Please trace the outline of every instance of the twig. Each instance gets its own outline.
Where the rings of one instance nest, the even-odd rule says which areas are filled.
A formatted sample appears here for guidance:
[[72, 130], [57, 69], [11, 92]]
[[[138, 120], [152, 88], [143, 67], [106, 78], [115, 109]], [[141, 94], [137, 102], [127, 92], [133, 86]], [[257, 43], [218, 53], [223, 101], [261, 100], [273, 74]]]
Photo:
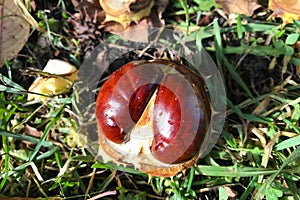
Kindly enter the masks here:
[[96, 168], [94, 168], [89, 182], [88, 187], [85, 194], [87, 198], [87, 196], [88, 194], [93, 185], [94, 179], [96, 172]]

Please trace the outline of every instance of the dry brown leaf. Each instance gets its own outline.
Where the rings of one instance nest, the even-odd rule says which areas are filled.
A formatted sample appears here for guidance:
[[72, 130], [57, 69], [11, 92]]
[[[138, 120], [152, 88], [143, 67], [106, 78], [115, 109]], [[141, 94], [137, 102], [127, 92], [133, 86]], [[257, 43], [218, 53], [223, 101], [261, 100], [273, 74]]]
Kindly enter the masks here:
[[266, 109], [270, 102], [270, 97], [266, 97], [252, 112], [251, 114], [254, 115], [259, 115]]
[[284, 0], [269, 0], [269, 8], [274, 11], [273, 14], [273, 16], [282, 18], [283, 22], [283, 24], [293, 23], [293, 20], [300, 20], [300, 0], [288, 0], [290, 1]]
[[0, 0], [0, 68], [5, 64], [5, 59], [9, 60], [16, 56], [20, 50], [21, 50], [28, 39], [29, 35], [30, 26], [28, 22], [24, 19], [21, 11], [18, 7], [13, 0]]
[[106, 15], [105, 21], [108, 22], [112, 21], [120, 23], [124, 28], [126, 28], [132, 23], [130, 22], [135, 22], [140, 20], [145, 17], [150, 15], [154, 2], [153, 0], [125, 0], [127, 1], [121, 0], [100, 0], [100, 4], [104, 11], [105, 11]]
[[[127, 17], [124, 22], [119, 23], [114, 21], [111, 17], [107, 16], [101, 7], [99, 2], [108, 2], [103, 0], [99, 1], [100, 0], [82, 0], [79, 4], [79, 0], [71, 0], [74, 6], [76, 11], [80, 11], [79, 13], [75, 13], [74, 16], [73, 22], [80, 20], [82, 15], [86, 15], [92, 18], [93, 22], [98, 24], [102, 24], [100, 26], [104, 28], [104, 31], [110, 32], [115, 34], [119, 34], [125, 31], [129, 31], [132, 29], [141, 29], [149, 27], [162, 27], [165, 23], [162, 17], [162, 15], [169, 3], [169, 0], [149, 0], [145, 1], [145, 0], [140, 1], [134, 0], [124, 0], [124, 6], [117, 12], [130, 12], [131, 15], [138, 15], [130, 18], [135, 23], [131, 23], [129, 27]], [[145, 6], [143, 2], [151, 2], [147, 8], [145, 13], [150, 12], [150, 16], [143, 15], [142, 16], [140, 12], [136, 13], [134, 12], [144, 6]], [[107, 1], [112, 5], [116, 7], [115, 1], [120, 3], [123, 1], [117, 0], [111, 2]], [[124, 13], [116, 17], [120, 18], [124, 17]], [[147, 10], [147, 9], [153, 8], [151, 10]], [[113, 12], [114, 16], [116, 11]], [[132, 11], [129, 9], [133, 9]]]
[[39, 131], [35, 128], [28, 125], [26, 125], [24, 129], [24, 133], [27, 135], [39, 138], [42, 137], [43, 132], [41, 131]]
[[151, 16], [151, 21], [153, 21], [153, 26], [158, 27], [159, 27], [165, 24], [164, 20], [163, 19], [162, 15], [166, 9], [169, 3], [169, 0], [156, 0], [154, 5], [156, 9], [154, 10], [158, 13], [154, 15], [154, 16], [153, 18], [151, 13], [150, 18]]
[[229, 198], [235, 198], [237, 196], [237, 192], [229, 187], [228, 186], [224, 186], [224, 188], [226, 192], [227, 193]]
[[[80, 1], [80, 3], [76, 0], [72, 0], [72, 3], [76, 11], [81, 11], [81, 13], [83, 13], [87, 15], [96, 23], [101, 23], [103, 22], [105, 18], [105, 14], [101, 7], [100, 8], [100, 4], [98, 0], [84, 0]], [[79, 14], [78, 12], [77, 14]], [[79, 16], [78, 18], [80, 18]]]
[[260, 7], [262, 7], [258, 4], [257, 0], [216, 0], [216, 4], [217, 2], [227, 14], [244, 14], [250, 16], [252, 15], [254, 11]]
[[[149, 32], [148, 34], [147, 29], [149, 27], [160, 27], [164, 25], [165, 23], [162, 17], [162, 15], [169, 3], [169, 0], [156, 0], [152, 9], [149, 17], [144, 18], [138, 22], [139, 23], [133, 25], [133, 24], [125, 29], [124, 28], [121, 24], [114, 22], [110, 22], [105, 24], [105, 31], [107, 31], [118, 35], [125, 36], [126, 32], [132, 34], [134, 34], [134, 29], [139, 31], [135, 33], [136, 34], [129, 37], [131, 38], [136, 40], [134, 41], [144, 41], [148, 39]], [[144, 32], [141, 34], [142, 29]]]

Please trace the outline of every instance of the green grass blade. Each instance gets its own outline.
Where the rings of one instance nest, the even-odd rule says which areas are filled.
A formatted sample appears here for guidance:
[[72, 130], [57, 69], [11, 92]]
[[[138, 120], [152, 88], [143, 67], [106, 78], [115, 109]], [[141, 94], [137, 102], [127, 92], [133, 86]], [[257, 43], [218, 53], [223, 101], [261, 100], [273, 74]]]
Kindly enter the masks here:
[[7, 122], [8, 122], [11, 117], [15, 112], [17, 110], [18, 106], [14, 105], [13, 108], [12, 107], [6, 115], [4, 120]]
[[252, 191], [253, 191], [255, 187], [255, 183], [257, 182], [257, 176], [256, 176], [252, 178], [246, 189], [242, 194], [239, 199], [240, 200], [244, 200], [248, 199], [248, 197]]
[[255, 197], [256, 199], [260, 199], [264, 197], [266, 197], [265, 196], [271, 188], [271, 184], [280, 173], [280, 172], [284, 170], [284, 169], [287, 165], [295, 160], [300, 158], [300, 147], [298, 147], [284, 162], [280, 167], [280, 169], [279, 170], [275, 170], [277, 171], [271, 175], [259, 189]]
[[214, 39], [216, 46], [215, 44], [215, 48], [216, 54], [217, 64], [221, 70], [222, 57], [221, 55], [223, 54], [222, 41], [220, 28], [218, 24], [218, 21], [216, 19], [213, 21], [214, 33], [215, 37]]
[[249, 177], [261, 175], [269, 175], [274, 173], [278, 170], [272, 170], [264, 168], [241, 167], [236, 167], [232, 166], [228, 167], [218, 166], [212, 166], [198, 165], [197, 170], [200, 173], [207, 176], [212, 176], [231, 177]]
[[4, 85], [0, 85], [0, 91], [5, 92], [16, 94], [23, 94], [27, 93], [27, 91], [14, 88], [5, 86]]
[[49, 151], [45, 152], [42, 154], [38, 156], [37, 156], [36, 160], [40, 160], [45, 159], [49, 157], [55, 153], [59, 148], [57, 146], [53, 146], [55, 147], [52, 147]]
[[186, 22], [186, 35], [189, 35], [189, 21], [190, 23], [189, 10], [188, 5], [186, 0], [179, 0], [180, 3], [183, 8], [185, 13], [186, 20], [185, 24]]
[[300, 29], [300, 21], [297, 20], [293, 20], [294, 25], [299, 29]]
[[5, 154], [4, 157], [4, 168], [5, 172], [3, 173], [5, 173], [3, 178], [0, 184], [0, 189], [1, 191], [4, 186], [8, 178], [9, 174], [9, 159], [10, 161], [9, 153], [9, 149], [7, 141], [7, 136], [5, 135], [3, 135], [2, 138], [3, 149]]
[[237, 82], [240, 87], [244, 89], [244, 91], [250, 96], [248, 97], [254, 98], [254, 97], [247, 86], [247, 85], [236, 71], [234, 67], [227, 59], [222, 53], [221, 56], [221, 57], [225, 65], [235, 81]]
[[300, 134], [300, 130], [298, 126], [297, 126], [287, 119], [284, 118], [283, 121], [291, 128], [298, 134]]
[[60, 117], [59, 115], [60, 113], [63, 109], [65, 105], [63, 105], [65, 104], [61, 105], [59, 109], [54, 113], [54, 117], [49, 123], [46, 127], [41, 138], [40, 139], [40, 140], [34, 150], [29, 160], [30, 162], [33, 161], [33, 160], [37, 154], [41, 147], [45, 141], [48, 134], [53, 126]]
[[56, 162], [60, 170], [63, 166], [63, 164], [61, 156], [62, 156], [60, 153], [56, 152], [54, 154]]
[[227, 104], [235, 113], [243, 118], [248, 120], [250, 121], [264, 123], [268, 124], [274, 121], [272, 118], [264, 117], [257, 116], [246, 113], [244, 113], [239, 109], [233, 105], [231, 101], [228, 98], [227, 100]]
[[186, 191], [186, 193], [190, 193], [189, 192], [191, 189], [192, 184], [194, 179], [195, 173], [195, 168], [193, 167], [192, 166], [190, 172], [189, 176], [188, 183]]
[[275, 150], [279, 150], [277, 151], [281, 150], [296, 146], [300, 145], [300, 135], [298, 136], [284, 140], [276, 145], [275, 148]]
[[247, 94], [252, 98], [254, 98], [254, 97], [248, 88], [246, 84], [240, 76], [236, 71], [233, 65], [229, 62], [225, 56], [224, 57], [223, 50], [222, 41], [220, 28], [216, 19], [215, 21], [214, 19], [213, 24], [215, 35], [215, 43], [216, 53], [217, 59], [219, 63], [218, 62], [219, 67], [222, 60], [235, 81], [237, 82], [240, 87], [244, 89]]
[[300, 198], [300, 194], [298, 193], [297, 192], [298, 188], [294, 180], [293, 180], [286, 178], [285, 179], [285, 180], [288, 186], [289, 190], [292, 194], [294, 198], [294, 200], [299, 200]]
[[115, 177], [116, 173], [116, 170], [113, 170], [115, 171], [111, 171], [113, 172], [104, 180], [100, 186], [98, 191], [101, 192], [105, 191], [105, 190], [110, 183], [112, 182]]
[[25, 91], [25, 89], [21, 86], [10, 79], [6, 77], [0, 73], [0, 79], [4, 84], [16, 89]]
[[[25, 141], [27, 141], [31, 143], [35, 144], [39, 143], [40, 139], [25, 135], [20, 134], [16, 134], [2, 129], [0, 129], [0, 135], [14, 138], [18, 140]], [[46, 141], [42, 143], [42, 146], [47, 147], [52, 147], [53, 145], [53, 143]]]
[[237, 34], [239, 39], [242, 39], [243, 35], [242, 26], [242, 22], [240, 21], [242, 21], [240, 13], [238, 16], [237, 14]]
[[72, 174], [73, 174], [74, 177], [79, 184], [80, 188], [81, 188], [82, 192], [85, 192], [87, 189], [84, 183], [79, 174], [77, 170], [74, 170]]

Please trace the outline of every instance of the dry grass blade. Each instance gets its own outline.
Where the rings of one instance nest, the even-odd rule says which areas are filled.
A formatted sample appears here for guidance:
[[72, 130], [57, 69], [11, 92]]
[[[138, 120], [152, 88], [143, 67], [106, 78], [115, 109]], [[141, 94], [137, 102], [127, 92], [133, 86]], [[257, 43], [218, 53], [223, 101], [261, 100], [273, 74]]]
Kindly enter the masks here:
[[31, 15], [26, 7], [26, 5], [22, 2], [24, 1], [18, 0], [14, 0], [16, 5], [19, 7], [23, 15], [23, 16], [27, 21], [30, 25], [36, 29], [41, 32], [42, 32], [46, 31], [42, 29], [37, 22]]
[[97, 195], [87, 200], [95, 200], [108, 196], [112, 195], [116, 195], [117, 193], [115, 190], [113, 191], [108, 191]]

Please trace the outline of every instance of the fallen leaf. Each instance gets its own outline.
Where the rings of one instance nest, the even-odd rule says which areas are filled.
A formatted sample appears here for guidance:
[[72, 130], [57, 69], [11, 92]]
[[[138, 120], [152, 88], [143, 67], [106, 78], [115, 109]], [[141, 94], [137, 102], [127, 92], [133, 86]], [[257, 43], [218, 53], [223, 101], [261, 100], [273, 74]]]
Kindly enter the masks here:
[[228, 197], [233, 198], [235, 198], [237, 196], [237, 192], [229, 187], [228, 186], [224, 186], [224, 188], [226, 192], [228, 195]]
[[[125, 28], [120, 24], [116, 22], [112, 22], [106, 23], [104, 30], [111, 33], [119, 35], [125, 38], [127, 38], [133, 41], [137, 41], [142, 42], [148, 41], [149, 37], [149, 31], [148, 27], [160, 27], [164, 25], [165, 23], [162, 17], [162, 15], [169, 3], [169, 0], [156, 0], [152, 9], [149, 17], [146, 17], [142, 19], [137, 23]], [[130, 35], [126, 35], [126, 34], [130, 33]]]
[[100, 4], [106, 14], [105, 22], [107, 22], [114, 21], [119, 23], [124, 27], [122, 28], [126, 28], [132, 23], [130, 22], [135, 22], [140, 20], [145, 17], [150, 15], [154, 2], [153, 0], [126, 0], [128, 1], [120, 0], [100, 0]]
[[156, 9], [155, 9], [157, 13], [158, 14], [155, 14], [152, 18], [152, 14], [150, 15], [152, 23], [153, 23], [153, 26], [158, 27], [159, 27], [165, 24], [164, 20], [163, 19], [162, 15], [166, 9], [169, 3], [169, 0], [156, 0], [154, 5]]
[[293, 20], [300, 20], [300, 0], [291, 0], [287, 1], [281, 0], [269, 0], [269, 7], [272, 11], [273, 9], [273, 17], [278, 17], [282, 18], [283, 22], [283, 24], [293, 23]]
[[[100, 6], [99, 0], [83, 0], [79, 2], [75, 0], [72, 0], [72, 3], [76, 11], [80, 11], [81, 12], [77, 13], [79, 15], [83, 13], [88, 16], [89, 20], [91, 19], [94, 23], [99, 23], [99, 24], [103, 22], [105, 18], [105, 14], [101, 7]], [[76, 18], [80, 19], [80, 15]]]
[[119, 33], [115, 33], [121, 36], [123, 38], [125, 38], [132, 41], [139, 42], [148, 42], [149, 36], [149, 29], [146, 27], [151, 27], [152, 25], [150, 20], [149, 19], [145, 19], [141, 21], [140, 21], [138, 25], [134, 26], [132, 26], [128, 27], [125, 31], [120, 31]]
[[24, 131], [25, 134], [31, 136], [39, 138], [42, 137], [43, 132], [41, 131], [39, 131], [35, 128], [28, 125], [26, 125]]
[[[133, 29], [141, 29], [149, 27], [162, 27], [165, 23], [162, 15], [169, 3], [169, 0], [127, 0], [122, 1], [118, 0], [110, 1], [100, 0], [102, 1], [94, 0], [84, 0], [77, 2], [80, 0], [72, 0], [72, 4], [74, 5], [75, 9], [79, 13], [75, 13], [72, 17], [71, 23], [72, 23], [76, 30], [75, 35], [80, 38], [89, 39], [89, 35], [85, 36], [86, 33], [89, 28], [86, 24], [82, 24], [83, 20], [89, 21], [93, 21], [94, 24], [99, 24], [98, 28], [104, 28], [104, 31], [113, 33], [114, 34], [120, 34], [125, 30], [127, 31]], [[104, 11], [100, 6], [99, 2], [106, 2], [113, 7], [116, 7], [116, 11], [108, 8], [108, 12], [112, 12], [111, 16]], [[137, 10], [142, 8], [146, 4], [142, 2], [150, 3], [146, 8], [140, 12], [136, 13]], [[129, 13], [129, 17], [124, 17], [124, 13]], [[121, 3], [123, 5], [117, 5]]]
[[29, 36], [29, 32], [30, 26], [23, 16], [21, 11], [18, 7], [13, 0], [0, 0], [0, 68], [5, 64], [5, 59], [10, 60], [17, 55], [27, 41]]
[[28, 93], [28, 100], [32, 100], [34, 99], [40, 101], [44, 101], [46, 100], [46, 96], [51, 96], [60, 94], [65, 92], [69, 90], [77, 76], [78, 70], [72, 65], [64, 61], [56, 59], [51, 59], [53, 60], [49, 60], [47, 64], [43, 70], [46, 74], [37, 78], [30, 87], [28, 91], [32, 93]]
[[258, 4], [257, 0], [216, 0], [216, 4], [217, 2], [227, 14], [244, 14], [250, 16], [252, 15], [254, 11], [260, 7], [262, 7]]
[[69, 147], [73, 148], [77, 147], [76, 146], [80, 148], [81, 147], [85, 146], [87, 143], [87, 136], [79, 133], [72, 129], [68, 135], [66, 137], [66, 142]]
[[23, 149], [18, 149], [20, 150], [15, 149], [11, 149], [9, 152], [10, 156], [13, 156], [14, 158], [19, 160], [19, 159], [24, 161], [28, 161], [30, 158], [32, 154], [32, 152], [26, 149], [27, 150]]

